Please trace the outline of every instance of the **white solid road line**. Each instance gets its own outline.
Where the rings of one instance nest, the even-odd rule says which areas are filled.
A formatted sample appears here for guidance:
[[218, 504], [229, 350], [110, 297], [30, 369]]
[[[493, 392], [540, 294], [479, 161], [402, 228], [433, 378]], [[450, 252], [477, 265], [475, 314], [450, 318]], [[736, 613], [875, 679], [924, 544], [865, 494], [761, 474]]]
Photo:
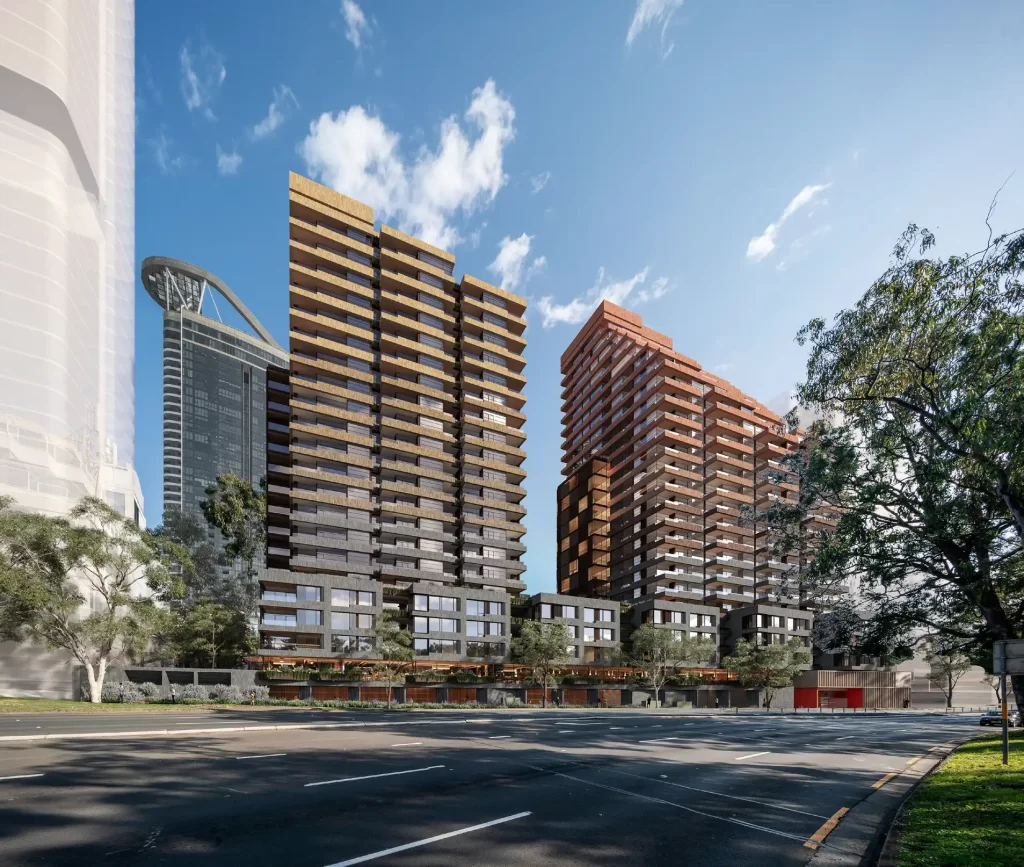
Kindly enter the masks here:
[[273, 757], [279, 757], [286, 756], [286, 753], [278, 753], [274, 754], [266, 754], [243, 756], [235, 756], [236, 760], [255, 759]]
[[672, 786], [725, 798], [753, 803], [779, 810], [796, 813], [826, 820], [830, 817], [780, 805], [775, 803], [712, 791], [676, 783], [663, 779], [656, 779], [609, 768], [604, 768], [604, 770], [617, 774]]
[[0, 777], [0, 781], [33, 778], [41, 777], [45, 775], [42, 773], [35, 774], [29, 774]]
[[770, 751], [766, 751], [739, 757], [733, 760], [738, 761], [757, 757], [770, 754]]
[[413, 746], [418, 745], [422, 745], [422, 742], [407, 742], [405, 743], [391, 744], [392, 747]]
[[[807, 837], [792, 834], [752, 823], [735, 818], [707, 813], [678, 803], [655, 797], [641, 794], [563, 773], [555, 772], [555, 775], [587, 785], [601, 788], [639, 799], [674, 807], [705, 818], [723, 821], [804, 843]], [[331, 867], [341, 867], [341, 865], [331, 865]], [[544, 770], [539, 767], [534, 770]]]
[[498, 819], [438, 835], [411, 843], [402, 845], [333, 864], [327, 867], [348, 867], [387, 856], [393, 854], [457, 836], [476, 831], [529, 816], [531, 812], [525, 811]]
[[431, 770], [444, 768], [444, 765], [437, 765], [421, 768], [371, 775], [315, 782], [306, 784], [304, 787], [314, 787], [324, 785], [357, 781], [417, 773]]
[[513, 737], [509, 735], [502, 735], [500, 736], [489, 736], [488, 739], [507, 739]]

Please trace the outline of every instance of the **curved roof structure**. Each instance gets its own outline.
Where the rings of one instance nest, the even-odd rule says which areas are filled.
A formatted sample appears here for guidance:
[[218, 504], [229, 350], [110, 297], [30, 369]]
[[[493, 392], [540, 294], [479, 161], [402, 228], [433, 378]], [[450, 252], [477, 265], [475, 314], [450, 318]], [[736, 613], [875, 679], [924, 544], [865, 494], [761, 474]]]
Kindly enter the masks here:
[[163, 309], [176, 311], [183, 309], [199, 314], [208, 288], [214, 289], [230, 303], [262, 340], [277, 349], [284, 350], [234, 292], [216, 276], [202, 268], [174, 258], [153, 256], [142, 261], [141, 278], [146, 291]]

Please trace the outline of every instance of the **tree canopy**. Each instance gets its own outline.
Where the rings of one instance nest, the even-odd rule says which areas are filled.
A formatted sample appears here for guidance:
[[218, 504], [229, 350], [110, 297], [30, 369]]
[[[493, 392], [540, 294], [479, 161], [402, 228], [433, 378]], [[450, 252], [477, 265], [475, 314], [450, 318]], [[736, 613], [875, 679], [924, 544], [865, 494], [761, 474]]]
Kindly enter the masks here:
[[725, 658], [724, 664], [727, 669], [735, 672], [744, 687], [760, 689], [764, 696], [764, 706], [770, 709], [773, 699], [780, 689], [790, 686], [797, 675], [811, 665], [811, 654], [801, 643], [799, 639], [794, 638], [784, 644], [758, 645], [745, 640], [738, 641], [733, 654]]
[[572, 642], [568, 627], [563, 621], [558, 620], [547, 623], [529, 620], [522, 624], [520, 635], [514, 638], [511, 643], [511, 650], [514, 659], [530, 667], [534, 677], [541, 683], [543, 690], [542, 705], [546, 706], [547, 694], [551, 677], [555, 668], [570, 661], [568, 649]]
[[152, 536], [97, 498], [84, 498], [66, 518], [15, 511], [9, 498], [0, 498], [0, 637], [13, 640], [37, 639], [52, 649], [63, 649], [86, 668], [92, 702], [99, 702], [108, 665], [122, 655], [137, 657], [143, 654], [162, 620], [156, 601], [180, 594], [180, 583], [169, 567], [173, 556], [187, 562], [187, 553], [177, 545], [158, 546]]
[[247, 611], [254, 615], [257, 592], [256, 583], [257, 567], [265, 553], [267, 540], [265, 483], [262, 479], [258, 490], [249, 481], [231, 473], [218, 475], [216, 483], [206, 489], [206, 497], [200, 505], [203, 514], [210, 525], [218, 529], [224, 538], [226, 555], [228, 560], [241, 564], [245, 585], [238, 590], [243, 593]]
[[643, 670], [647, 681], [653, 690], [655, 705], [659, 702], [660, 692], [669, 676], [679, 667], [692, 667], [709, 663], [715, 656], [716, 646], [714, 641], [689, 637], [676, 638], [673, 629], [660, 629], [646, 623], [635, 630], [630, 639], [631, 648], [626, 657], [627, 664]]
[[[797, 340], [810, 346], [806, 381], [797, 389], [800, 404], [821, 419], [811, 426], [804, 448], [785, 462], [799, 478], [799, 503], [775, 505], [769, 510], [780, 550], [799, 546], [814, 553], [796, 572], [804, 595], [827, 597], [852, 586], [879, 639], [891, 643], [901, 635], [927, 632], [980, 661], [990, 660], [993, 640], [1024, 637], [1024, 319], [1024, 236], [1020, 231], [991, 240], [980, 253], [942, 259], [925, 257], [936, 241], [930, 232], [910, 226], [897, 244], [891, 265], [853, 308], [840, 312], [830, 326], [818, 318], [801, 330]], [[1024, 677], [1012, 679], [1019, 704], [1024, 704]], [[808, 519], [824, 508], [832, 520], [815, 522]]]

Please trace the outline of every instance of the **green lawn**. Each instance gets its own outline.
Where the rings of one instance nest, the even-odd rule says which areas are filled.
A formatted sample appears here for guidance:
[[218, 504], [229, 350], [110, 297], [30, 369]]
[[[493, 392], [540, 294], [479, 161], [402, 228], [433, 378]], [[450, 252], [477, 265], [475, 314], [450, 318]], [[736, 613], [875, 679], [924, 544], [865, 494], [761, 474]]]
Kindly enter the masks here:
[[[204, 707], [200, 704], [159, 705], [140, 703], [114, 703], [96, 704], [66, 700], [19, 698], [0, 697], [0, 713], [57, 712], [93, 712], [100, 713], [109, 712], [138, 711], [159, 713], [164, 712], [188, 711]], [[225, 707], [221, 703], [209, 707]]]
[[1006, 768], [1001, 763], [1001, 736], [988, 736], [966, 743], [936, 772], [923, 782], [906, 809], [899, 861], [900, 867], [1020, 867], [1024, 862], [1024, 731], [1011, 728], [1010, 763]]

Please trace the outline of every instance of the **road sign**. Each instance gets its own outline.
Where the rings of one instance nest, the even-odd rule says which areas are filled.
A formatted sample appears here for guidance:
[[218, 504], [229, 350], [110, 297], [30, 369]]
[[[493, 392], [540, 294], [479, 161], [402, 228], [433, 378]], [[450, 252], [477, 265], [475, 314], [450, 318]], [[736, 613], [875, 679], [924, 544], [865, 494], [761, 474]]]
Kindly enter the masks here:
[[993, 654], [993, 673], [997, 675], [1024, 675], [1024, 639], [994, 641]]

